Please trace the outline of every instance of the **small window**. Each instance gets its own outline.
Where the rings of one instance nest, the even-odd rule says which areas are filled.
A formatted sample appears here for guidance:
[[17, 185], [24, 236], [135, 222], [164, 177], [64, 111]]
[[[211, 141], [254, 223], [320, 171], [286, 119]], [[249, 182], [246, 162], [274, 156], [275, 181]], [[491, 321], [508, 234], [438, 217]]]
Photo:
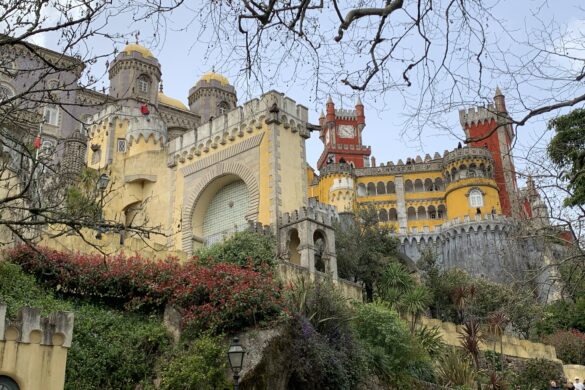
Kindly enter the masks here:
[[469, 192], [469, 201], [470, 207], [474, 208], [483, 207], [483, 195], [481, 191], [477, 189], [474, 189]]
[[219, 115], [223, 115], [227, 113], [229, 110], [229, 105], [227, 102], [223, 101], [219, 103], [218, 108], [218, 113]]
[[46, 155], [51, 155], [54, 153], [55, 149], [55, 144], [53, 141], [45, 139], [46, 140], [42, 140], [41, 149], [41, 153], [45, 154]]
[[126, 151], [126, 145], [127, 147], [126, 140], [124, 139], [118, 139], [117, 142], [117, 148], [118, 152], [123, 153], [127, 152]]
[[91, 122], [91, 115], [86, 114], [81, 117], [80, 124], [80, 133], [84, 135], [87, 135], [90, 122]]
[[58, 126], [59, 122], [59, 110], [57, 106], [55, 105], [49, 105], [44, 108], [44, 122], [47, 124], [54, 126]]
[[101, 150], [99, 149], [95, 150], [93, 150], [92, 155], [91, 162], [92, 164], [96, 164], [100, 162], [101, 158]]
[[145, 75], [140, 75], [137, 80], [137, 84], [138, 92], [142, 94], [146, 94], [149, 92], [150, 88], [150, 79], [149, 77]]

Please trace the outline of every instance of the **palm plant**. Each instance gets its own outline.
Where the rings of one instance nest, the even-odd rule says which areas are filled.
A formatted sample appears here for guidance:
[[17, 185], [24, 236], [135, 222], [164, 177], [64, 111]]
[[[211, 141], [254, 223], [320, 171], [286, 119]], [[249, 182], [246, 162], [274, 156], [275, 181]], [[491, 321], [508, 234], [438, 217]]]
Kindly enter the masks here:
[[[480, 368], [479, 356], [480, 354], [480, 344], [484, 341], [484, 337], [481, 332], [480, 323], [474, 318], [470, 318], [458, 329], [459, 337], [462, 347], [471, 358], [476, 371], [479, 372]], [[478, 389], [481, 389], [481, 384], [478, 379], [477, 386], [478, 384]]]
[[399, 310], [403, 316], [408, 314], [410, 317], [410, 329], [411, 333], [414, 333], [418, 319], [420, 318], [420, 315], [426, 311], [431, 300], [431, 296], [430, 293], [426, 287], [419, 285], [404, 294], [399, 304]]
[[508, 321], [508, 318], [503, 312], [499, 311], [490, 314], [488, 318], [488, 329], [489, 333], [493, 336], [494, 340], [494, 352], [496, 351], [496, 347], [495, 343], [499, 338], [500, 344], [500, 356], [501, 360], [500, 365], [501, 370], [505, 369], [504, 368], [503, 340], [503, 333]]
[[443, 351], [445, 347], [445, 344], [441, 335], [440, 329], [438, 326], [430, 327], [423, 325], [416, 329], [415, 333], [415, 337], [418, 341], [422, 347], [431, 357], [435, 357], [440, 355]]

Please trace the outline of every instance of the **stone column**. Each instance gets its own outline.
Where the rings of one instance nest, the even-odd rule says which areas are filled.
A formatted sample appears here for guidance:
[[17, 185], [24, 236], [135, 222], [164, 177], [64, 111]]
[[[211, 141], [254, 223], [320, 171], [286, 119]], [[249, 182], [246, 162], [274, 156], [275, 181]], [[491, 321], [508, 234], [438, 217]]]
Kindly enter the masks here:
[[397, 199], [397, 217], [399, 225], [399, 233], [406, 233], [407, 229], [407, 216], [405, 200], [404, 181], [402, 176], [395, 176], [395, 187]]

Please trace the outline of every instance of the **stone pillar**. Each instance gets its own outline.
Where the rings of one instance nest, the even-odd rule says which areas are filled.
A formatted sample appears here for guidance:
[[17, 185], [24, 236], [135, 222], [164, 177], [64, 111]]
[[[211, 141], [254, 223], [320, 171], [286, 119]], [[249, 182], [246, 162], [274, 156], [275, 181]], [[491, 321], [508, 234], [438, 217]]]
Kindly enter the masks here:
[[397, 201], [397, 217], [399, 225], [399, 233], [407, 233], [407, 216], [405, 198], [404, 181], [402, 176], [395, 176], [395, 186]]

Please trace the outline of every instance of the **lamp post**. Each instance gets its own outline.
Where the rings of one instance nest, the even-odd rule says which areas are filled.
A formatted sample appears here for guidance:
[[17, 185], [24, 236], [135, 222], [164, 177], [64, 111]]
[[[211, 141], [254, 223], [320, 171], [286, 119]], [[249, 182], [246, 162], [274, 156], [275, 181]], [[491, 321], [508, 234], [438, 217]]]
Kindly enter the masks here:
[[97, 188], [100, 192], [100, 200], [99, 204], [100, 210], [100, 218], [98, 228], [96, 235], [96, 239], [101, 240], [102, 236], [102, 228], [101, 224], [103, 221], [103, 209], [104, 193], [109, 183], [110, 178], [104, 173], [100, 175], [97, 181]]
[[239, 390], [239, 374], [242, 368], [243, 364], [244, 356], [246, 352], [240, 343], [240, 342], [238, 337], [234, 337], [230, 345], [227, 353], [230, 366], [233, 373], [234, 386], [234, 390]]

